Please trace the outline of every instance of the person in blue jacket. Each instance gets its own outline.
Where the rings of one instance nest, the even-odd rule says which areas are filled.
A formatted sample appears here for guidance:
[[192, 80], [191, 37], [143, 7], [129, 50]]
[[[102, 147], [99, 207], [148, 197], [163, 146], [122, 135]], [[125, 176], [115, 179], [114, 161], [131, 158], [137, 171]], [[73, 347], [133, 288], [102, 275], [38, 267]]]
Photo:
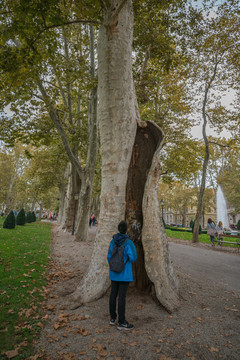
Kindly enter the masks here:
[[125, 221], [121, 221], [118, 226], [119, 233], [115, 234], [112, 239], [109, 247], [108, 254], [107, 258], [109, 263], [113, 249], [115, 244], [120, 245], [124, 242], [124, 260], [125, 266], [122, 272], [118, 273], [110, 270], [109, 267], [109, 277], [111, 281], [111, 291], [109, 300], [110, 318], [110, 325], [115, 325], [117, 317], [116, 308], [116, 300], [118, 295], [118, 323], [117, 330], [131, 330], [134, 326], [126, 321], [125, 317], [126, 299], [126, 295], [129, 284], [129, 282], [133, 282], [133, 276], [132, 265], [137, 259], [137, 252], [134, 244], [126, 234], [128, 226]]

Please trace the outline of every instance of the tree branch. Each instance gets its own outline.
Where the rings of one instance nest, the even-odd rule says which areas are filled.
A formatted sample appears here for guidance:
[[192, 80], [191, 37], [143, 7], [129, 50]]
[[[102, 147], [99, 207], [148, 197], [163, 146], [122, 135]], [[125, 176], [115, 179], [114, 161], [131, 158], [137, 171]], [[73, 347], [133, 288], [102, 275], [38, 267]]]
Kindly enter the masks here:
[[78, 161], [74, 155], [70, 147], [70, 145], [65, 131], [51, 102], [40, 79], [38, 79], [37, 84], [44, 100], [46, 106], [48, 110], [49, 114], [61, 137], [64, 147], [69, 159], [74, 167], [75, 167], [80, 177], [81, 179], [83, 175], [83, 170], [80, 163]]
[[141, 70], [140, 75], [140, 87], [141, 85], [141, 81], [142, 83], [144, 73], [147, 67], [148, 62], [150, 57], [150, 48], [151, 46], [149, 45], [146, 50], [144, 59]]
[[67, 102], [69, 114], [69, 121], [72, 127], [73, 127], [72, 110], [72, 105], [71, 88], [71, 84], [69, 72], [70, 59], [69, 58], [69, 51], [68, 40], [65, 33], [64, 29], [63, 28], [64, 46], [64, 50], [67, 63], [66, 73], [67, 83]]
[[86, 24], [101, 25], [102, 23], [98, 21], [92, 20], [72, 20], [74, 21], [64, 22], [64, 23], [47, 26], [38, 33], [36, 37], [31, 43], [31, 45], [33, 45], [45, 31], [56, 28], [68, 25], [76, 24], [80, 23], [81, 24]]
[[107, 8], [107, 6], [104, 0], [99, 0], [100, 4], [105, 11]]
[[61, 81], [58, 75], [57, 76], [57, 72], [55, 68], [53, 66], [53, 70], [55, 74], [55, 76], [59, 85], [59, 88], [62, 96], [63, 102], [67, 109], [68, 105], [67, 100], [63, 89]]
[[236, 140], [238, 139], [231, 139], [228, 144], [224, 145], [214, 141], [209, 141], [209, 144], [214, 144], [224, 148], [229, 148], [231, 146], [231, 142], [232, 143]]

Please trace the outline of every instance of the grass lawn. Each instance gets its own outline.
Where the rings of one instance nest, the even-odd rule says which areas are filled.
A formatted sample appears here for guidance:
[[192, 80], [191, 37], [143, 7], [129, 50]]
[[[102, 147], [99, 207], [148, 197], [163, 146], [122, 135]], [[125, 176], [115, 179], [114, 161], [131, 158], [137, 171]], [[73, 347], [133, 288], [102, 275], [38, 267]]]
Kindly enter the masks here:
[[48, 266], [50, 251], [51, 229], [51, 224], [35, 222], [21, 226], [16, 226], [15, 229], [2, 229], [3, 219], [0, 222], [0, 359], [5, 359], [12, 358], [15, 353], [14, 360], [25, 359], [33, 354], [32, 340], [37, 337], [42, 325], [43, 320], [40, 311], [40, 305], [44, 298], [44, 287], [46, 284], [46, 270]]
[[[169, 230], [171, 229], [166, 229], [166, 232], [167, 236], [171, 237], [185, 240], [192, 241], [192, 233], [188, 232], [184, 232]], [[210, 245], [210, 236], [206, 234], [200, 234], [199, 237], [199, 242], [205, 243], [209, 243]], [[232, 241], [236, 242], [240, 240], [239, 238], [231, 238], [223, 237], [223, 240], [226, 241]], [[237, 247], [237, 245], [225, 244], [222, 245], [226, 246]]]

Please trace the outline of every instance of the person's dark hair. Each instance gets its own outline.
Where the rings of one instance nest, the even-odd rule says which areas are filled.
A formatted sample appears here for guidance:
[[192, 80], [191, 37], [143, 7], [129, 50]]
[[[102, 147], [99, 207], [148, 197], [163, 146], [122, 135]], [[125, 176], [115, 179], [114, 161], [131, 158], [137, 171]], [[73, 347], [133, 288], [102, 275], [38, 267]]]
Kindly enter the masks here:
[[208, 221], [209, 225], [210, 224], [213, 222], [211, 218], [209, 218]]
[[126, 222], [125, 221], [121, 221], [118, 226], [118, 231], [121, 233], [126, 234], [128, 226]]

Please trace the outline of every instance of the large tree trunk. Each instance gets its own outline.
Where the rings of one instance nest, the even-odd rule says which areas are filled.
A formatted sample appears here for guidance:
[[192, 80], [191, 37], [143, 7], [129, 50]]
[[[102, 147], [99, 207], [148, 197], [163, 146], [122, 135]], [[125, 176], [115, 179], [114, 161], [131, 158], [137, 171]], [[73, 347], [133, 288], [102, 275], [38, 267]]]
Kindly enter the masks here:
[[68, 181], [68, 185], [66, 194], [64, 202], [64, 215], [62, 218], [62, 228], [67, 230], [68, 231], [72, 231], [74, 216], [75, 203], [75, 199], [74, 197], [76, 193], [79, 193], [80, 186], [80, 182], [79, 177], [75, 169], [75, 167], [74, 169], [71, 163], [69, 169]]
[[130, 234], [138, 250], [138, 260], [135, 266], [135, 283], [139, 290], [155, 291], [158, 299], [170, 312], [177, 306], [177, 282], [174, 276], [168, 251], [166, 235], [162, 225], [157, 196], [160, 166], [158, 161], [162, 135], [161, 131], [153, 123], [139, 124], [137, 129], [138, 112], [132, 75], [132, 67], [131, 63], [133, 22], [132, 5], [131, 0], [126, 0], [122, 10], [118, 13], [118, 1], [113, 0], [111, 9], [106, 10], [105, 17], [105, 26], [100, 27], [98, 49], [99, 63], [99, 96], [98, 115], [100, 130], [102, 165], [101, 207], [100, 211], [99, 224], [89, 269], [82, 282], [75, 291], [73, 307], [78, 307], [81, 303], [94, 300], [103, 295], [109, 286], [107, 256], [108, 246], [113, 234], [117, 232], [117, 226], [120, 221], [126, 218], [130, 225]]
[[208, 95], [216, 76], [217, 70], [219, 63], [216, 57], [216, 62], [214, 68], [212, 76], [207, 80], [205, 86], [205, 90], [202, 109], [203, 123], [202, 132], [204, 140], [205, 146], [205, 154], [202, 173], [201, 184], [198, 199], [197, 211], [194, 224], [193, 233], [193, 243], [195, 243], [199, 241], [199, 229], [200, 219], [202, 215], [203, 203], [203, 198], [205, 189], [207, 169], [210, 155], [209, 152], [209, 143], [206, 132], [207, 122], [207, 115], [206, 110], [208, 99]]
[[8, 215], [11, 210], [13, 210], [14, 206], [14, 204], [16, 196], [16, 178], [15, 174], [12, 174], [9, 183], [9, 187], [6, 199], [5, 215]]
[[88, 121], [89, 143], [88, 150], [87, 163], [84, 171], [81, 177], [81, 186], [79, 202], [78, 215], [78, 219], [75, 240], [78, 241], [87, 241], [89, 226], [89, 221], [92, 191], [96, 162], [98, 150], [98, 142], [97, 119], [97, 88], [93, 88], [91, 91], [91, 94], [89, 102]]
[[173, 270], [169, 254], [168, 244], [164, 227], [162, 222], [158, 199], [158, 188], [161, 169], [159, 161], [159, 153], [161, 148], [163, 137], [162, 131], [152, 122], [147, 122], [144, 127], [138, 126], [137, 134], [135, 140], [129, 172], [126, 196], [127, 201], [126, 212], [126, 219], [130, 226], [129, 235], [134, 242], [137, 249], [138, 256], [138, 260], [134, 265], [134, 277], [135, 285], [139, 290], [148, 292], [155, 296], [168, 311], [173, 311], [178, 305], [178, 282]]
[[99, 298], [106, 291], [109, 286], [108, 277], [108, 266], [106, 258], [109, 244], [113, 234], [116, 233], [118, 222], [125, 218], [125, 197], [128, 172], [136, 130], [136, 119], [135, 102], [131, 60], [132, 52], [132, 39], [133, 23], [131, 2], [127, 1], [118, 18], [118, 23], [113, 24], [109, 24], [108, 19], [112, 19], [114, 12], [113, 8], [107, 10], [105, 15], [106, 25], [100, 27], [98, 43], [98, 93], [99, 97], [98, 108], [98, 118], [100, 131], [102, 170], [101, 205], [100, 209], [99, 224], [90, 265], [89, 270], [82, 282], [75, 292], [74, 297], [76, 306], [82, 302], [87, 302]]
[[162, 144], [162, 134], [159, 128], [154, 124], [149, 122], [148, 125], [150, 133], [148, 140], [155, 144], [155, 151], [152, 157], [151, 166], [148, 173], [144, 189], [142, 210], [143, 212], [143, 220], [142, 239], [145, 261], [145, 267], [149, 278], [154, 285], [154, 291], [159, 302], [170, 312], [174, 311], [179, 305], [179, 299], [178, 294], [179, 290], [178, 281], [175, 275], [170, 257], [167, 238], [162, 219], [158, 198], [158, 192], [159, 180], [161, 172], [161, 168], [159, 160], [159, 155]]

